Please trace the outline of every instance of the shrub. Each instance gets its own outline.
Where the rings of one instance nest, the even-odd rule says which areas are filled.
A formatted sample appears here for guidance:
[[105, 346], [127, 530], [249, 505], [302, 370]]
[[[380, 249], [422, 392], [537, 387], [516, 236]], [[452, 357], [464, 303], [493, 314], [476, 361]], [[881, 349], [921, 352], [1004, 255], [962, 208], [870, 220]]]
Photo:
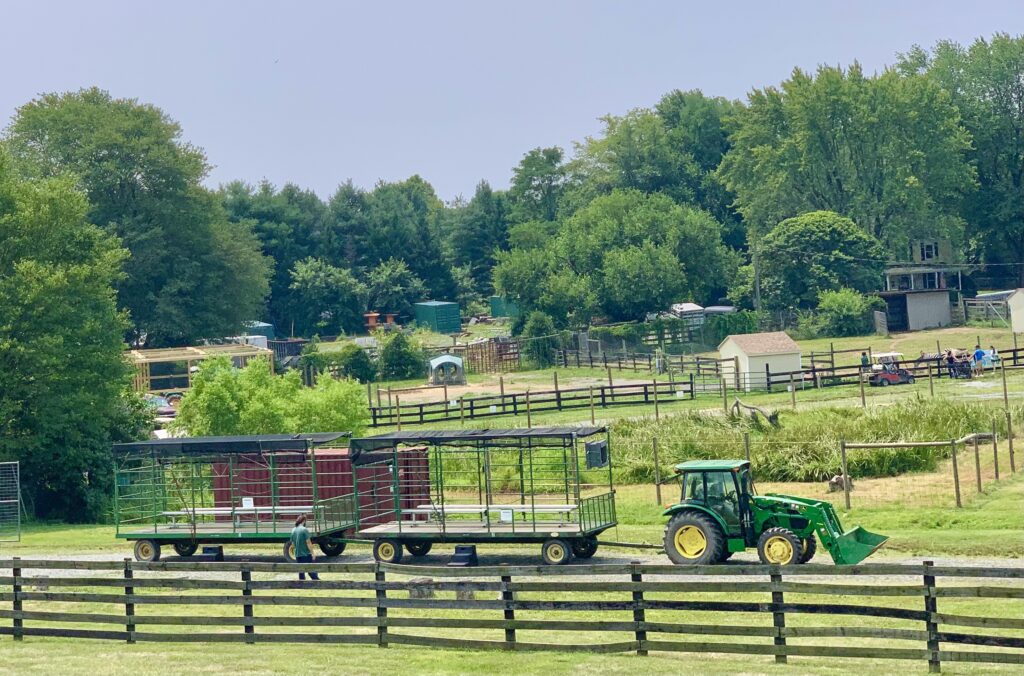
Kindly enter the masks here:
[[398, 380], [409, 379], [423, 376], [426, 371], [425, 357], [419, 343], [399, 331], [379, 331], [375, 334], [379, 347], [379, 353], [377, 366], [380, 377], [385, 380]]
[[338, 351], [329, 355], [330, 363], [337, 366], [341, 375], [357, 380], [362, 383], [372, 382], [376, 378], [377, 368], [366, 351], [355, 343], [347, 343]]
[[817, 310], [821, 331], [830, 336], [852, 336], [870, 334], [873, 330], [873, 310], [884, 309], [884, 301], [876, 297], [869, 297], [847, 287], [834, 291], [824, 291], [820, 293]]
[[535, 311], [530, 313], [524, 325], [522, 333], [523, 343], [523, 355], [538, 368], [544, 368], [550, 366], [554, 363], [556, 342], [554, 335], [556, 331], [554, 323], [550, 316], [540, 311]]

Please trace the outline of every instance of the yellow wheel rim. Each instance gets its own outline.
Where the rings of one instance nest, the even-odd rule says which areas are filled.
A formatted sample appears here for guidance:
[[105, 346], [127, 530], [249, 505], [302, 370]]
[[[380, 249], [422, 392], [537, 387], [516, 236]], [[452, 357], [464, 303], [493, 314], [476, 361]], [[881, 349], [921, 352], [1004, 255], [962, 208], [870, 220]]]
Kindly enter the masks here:
[[288, 554], [290, 558], [294, 559], [295, 557], [295, 548], [293, 544], [288, 546]]
[[549, 545], [547, 550], [549, 559], [555, 562], [560, 562], [566, 557], [566, 551], [560, 544], [554, 543]]
[[147, 542], [140, 543], [138, 550], [141, 558], [145, 560], [151, 559], [153, 555], [153, 548], [151, 544]]
[[784, 565], [788, 564], [794, 559], [794, 549], [791, 542], [785, 537], [781, 536], [772, 536], [766, 542], [764, 548], [765, 556], [769, 563], [773, 564]]
[[395, 552], [394, 546], [390, 543], [383, 543], [379, 546], [378, 551], [380, 558], [386, 560], [390, 560], [394, 558]]
[[700, 527], [692, 525], [685, 525], [677, 531], [674, 537], [674, 541], [677, 552], [686, 558], [694, 559], [698, 558], [706, 551], [707, 545], [707, 540], [706, 536]]

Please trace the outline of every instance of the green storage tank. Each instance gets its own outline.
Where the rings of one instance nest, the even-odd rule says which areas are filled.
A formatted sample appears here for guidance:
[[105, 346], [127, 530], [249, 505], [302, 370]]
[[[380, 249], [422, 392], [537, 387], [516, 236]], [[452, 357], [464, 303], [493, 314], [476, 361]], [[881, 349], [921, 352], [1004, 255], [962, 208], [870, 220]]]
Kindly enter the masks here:
[[459, 333], [461, 329], [461, 316], [459, 304], [454, 302], [436, 301], [428, 301], [414, 304], [416, 324], [428, 328], [438, 333], [447, 334]]

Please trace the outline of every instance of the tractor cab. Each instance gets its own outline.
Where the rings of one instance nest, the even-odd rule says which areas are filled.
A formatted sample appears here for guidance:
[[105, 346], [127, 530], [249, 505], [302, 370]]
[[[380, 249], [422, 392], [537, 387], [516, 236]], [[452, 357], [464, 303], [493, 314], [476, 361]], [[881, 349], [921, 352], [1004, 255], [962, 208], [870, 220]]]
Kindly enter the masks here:
[[776, 494], [756, 495], [752, 479], [750, 462], [743, 460], [698, 460], [677, 464], [675, 470], [681, 484], [680, 502], [666, 507], [664, 515], [670, 517], [664, 536], [664, 548], [670, 559], [677, 564], [705, 565], [724, 562], [734, 553], [756, 547], [761, 561], [768, 564], [784, 565], [808, 562], [814, 555], [819, 541], [837, 564], [857, 564], [879, 548], [889, 538], [871, 533], [859, 527], [844, 532], [834, 508], [827, 502]]

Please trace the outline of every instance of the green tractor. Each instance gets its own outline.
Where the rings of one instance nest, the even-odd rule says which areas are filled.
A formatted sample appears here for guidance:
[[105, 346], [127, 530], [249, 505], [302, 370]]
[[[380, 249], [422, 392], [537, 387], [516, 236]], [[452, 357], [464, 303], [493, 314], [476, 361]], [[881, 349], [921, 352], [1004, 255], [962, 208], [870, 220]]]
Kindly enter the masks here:
[[775, 494], [757, 495], [754, 489], [749, 462], [740, 460], [703, 460], [680, 463], [675, 469], [682, 485], [681, 501], [667, 508], [663, 515], [670, 517], [664, 536], [664, 549], [674, 564], [707, 565], [724, 562], [734, 553], [756, 546], [761, 562], [768, 564], [785, 565], [809, 562], [815, 553], [818, 541], [827, 549], [836, 564], [851, 565], [861, 562], [885, 543], [889, 538], [871, 533], [859, 527], [844, 532], [833, 506], [827, 502]]

